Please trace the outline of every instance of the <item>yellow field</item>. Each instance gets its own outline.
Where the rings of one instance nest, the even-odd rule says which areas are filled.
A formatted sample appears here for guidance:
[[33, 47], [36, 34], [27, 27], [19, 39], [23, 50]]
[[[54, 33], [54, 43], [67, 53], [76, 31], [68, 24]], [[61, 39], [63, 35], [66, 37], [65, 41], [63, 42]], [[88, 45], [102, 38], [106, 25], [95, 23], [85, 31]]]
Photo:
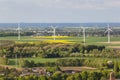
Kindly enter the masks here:
[[68, 38], [68, 36], [35, 36], [37, 37], [33, 37], [36, 38]]
[[[73, 43], [68, 41], [69, 40], [51, 40], [53, 38], [57, 39], [64, 38], [68, 38], [68, 36], [37, 36], [33, 38], [42, 39], [48, 39], [43, 41], [46, 41], [44, 42], [51, 43]], [[50, 40], [48, 40], [49, 38]]]
[[[15, 43], [20, 44], [27, 43], [25, 42], [17, 42], [17, 41]], [[37, 42], [35, 42], [26, 42], [29, 44], [33, 44]]]
[[46, 40], [46, 42], [51, 43], [73, 43], [66, 40]]

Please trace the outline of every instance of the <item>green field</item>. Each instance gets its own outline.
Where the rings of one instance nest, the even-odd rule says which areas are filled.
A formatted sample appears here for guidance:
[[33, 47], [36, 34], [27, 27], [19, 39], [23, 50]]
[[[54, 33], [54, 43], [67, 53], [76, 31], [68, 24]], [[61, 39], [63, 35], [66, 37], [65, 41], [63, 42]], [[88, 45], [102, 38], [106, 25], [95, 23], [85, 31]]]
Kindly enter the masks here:
[[[21, 40], [18, 40], [16, 35], [16, 37], [14, 36], [10, 37], [0, 37], [0, 40], [12, 40], [18, 42], [35, 42], [44, 41], [48, 41], [49, 43], [49, 40], [53, 40], [55, 42], [53, 39], [53, 37], [48, 37], [50, 38], [47, 37], [37, 38], [29, 36], [21, 36]], [[107, 44], [107, 38], [108, 37], [86, 37], [86, 45], [92, 44], [97, 45], [107, 45], [112, 46], [110, 45], [115, 46], [120, 46], [120, 43], [116, 44]], [[83, 41], [83, 37], [67, 37], [65, 38], [56, 38], [56, 43], [59, 39], [59, 41], [62, 40], [60, 41], [65, 40], [66, 42], [77, 43], [82, 43]], [[113, 37], [112, 35], [111, 39], [111, 43], [114, 42], [120, 42], [120, 38], [118, 37]], [[105, 44], [103, 43], [99, 43], [102, 42], [106, 42]]]
[[[26, 60], [31, 61], [32, 60], [36, 63], [40, 62], [40, 63], [53, 62], [57, 61], [59, 59], [86, 59], [97, 60], [101, 61], [99, 60], [107, 60], [105, 61], [112, 60], [112, 61], [116, 60], [120, 62], [120, 58], [100, 58], [86, 57], [72, 57], [58, 58], [43, 58], [38, 57], [34, 58], [23, 58], [21, 59]], [[9, 65], [11, 65], [15, 66], [16, 60], [16, 59], [9, 59], [8, 62], [9, 60]], [[21, 60], [19, 57], [17, 60], [19, 62]]]

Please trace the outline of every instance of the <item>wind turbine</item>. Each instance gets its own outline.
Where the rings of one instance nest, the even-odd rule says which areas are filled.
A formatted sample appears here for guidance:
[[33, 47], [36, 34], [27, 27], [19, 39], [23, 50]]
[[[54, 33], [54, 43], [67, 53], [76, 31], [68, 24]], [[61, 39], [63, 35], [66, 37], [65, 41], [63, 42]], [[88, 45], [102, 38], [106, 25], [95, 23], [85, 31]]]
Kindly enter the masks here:
[[85, 27], [80, 27], [84, 30], [82, 31], [83, 35], [83, 40], [85, 46], [86, 40], [86, 38], [85, 34], [86, 36], [85, 31]]
[[81, 26], [82, 27], [66, 27], [69, 28], [78, 28], [76, 29], [82, 28], [83, 40], [85, 46], [86, 41], [86, 37], [85, 34], [86, 36], [85, 31], [85, 27]]
[[53, 30], [53, 35], [55, 41], [56, 33], [56, 27], [51, 26]]
[[21, 36], [20, 38], [21, 34], [20, 36], [21, 31], [20, 33], [21, 28], [20, 27], [20, 23], [17, 24], [18, 28], [17, 27], [18, 35], [18, 40], [20, 40]]
[[112, 31], [109, 26], [109, 23], [108, 26], [107, 24], [108, 28], [105, 32], [105, 33], [108, 32], [108, 43], [110, 43], [110, 32], [112, 32]]

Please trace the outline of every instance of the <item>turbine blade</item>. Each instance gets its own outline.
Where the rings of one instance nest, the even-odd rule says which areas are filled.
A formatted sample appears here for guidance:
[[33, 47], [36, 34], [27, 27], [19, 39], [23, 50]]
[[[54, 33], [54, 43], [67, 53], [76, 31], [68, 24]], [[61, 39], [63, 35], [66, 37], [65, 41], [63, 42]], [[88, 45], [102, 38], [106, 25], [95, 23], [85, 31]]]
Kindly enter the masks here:
[[114, 31], [110, 29], [111, 33], [112, 32]]
[[106, 33], [110, 30], [107, 30], [103, 33]]

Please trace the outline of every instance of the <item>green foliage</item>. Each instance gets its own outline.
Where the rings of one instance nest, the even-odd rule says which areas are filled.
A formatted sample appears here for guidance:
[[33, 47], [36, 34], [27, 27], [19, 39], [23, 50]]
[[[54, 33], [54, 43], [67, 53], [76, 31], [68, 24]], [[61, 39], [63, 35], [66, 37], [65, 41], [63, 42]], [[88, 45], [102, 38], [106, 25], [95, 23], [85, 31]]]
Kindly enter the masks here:
[[23, 66], [21, 67], [27, 67], [31, 68], [36, 66], [35, 62], [32, 60], [33, 61], [23, 60], [21, 65]]
[[45, 69], [49, 72], [53, 72], [52, 73], [56, 72], [56, 69], [53, 67], [48, 67]]
[[102, 72], [102, 77], [103, 77], [107, 79], [109, 78], [109, 76], [110, 72], [106, 70], [105, 70], [103, 71]]
[[[1, 76], [0, 77], [1, 80], [108, 80], [109, 78], [109, 74], [111, 73], [107, 71], [97, 72], [90, 72], [92, 71], [88, 72], [84, 71], [80, 73], [70, 74], [63, 73], [59, 71], [57, 71], [53, 72], [53, 75], [51, 76], [43, 75], [37, 76], [32, 74], [27, 76], [21, 77], [20, 75], [19, 77], [20, 74], [17, 73], [21, 73], [19, 72], [15, 69], [9, 69], [7, 68], [3, 70], [6, 72], [5, 75]], [[120, 73], [115, 73], [117, 79], [118, 77], [119, 79]], [[18, 74], [19, 75], [15, 75], [17, 74]], [[52, 67], [51, 68], [52, 70]]]
[[114, 64], [114, 72], [119, 72], [119, 66], [117, 61], [115, 61]]
[[102, 76], [100, 80], [107, 80], [107, 79], [103, 77]]
[[8, 59], [6, 58], [4, 58], [0, 57], [0, 64], [6, 65], [8, 63]]
[[75, 79], [73, 75], [69, 76], [68, 76], [66, 80], [75, 80]]
[[74, 74], [74, 76], [75, 80], [82, 80], [82, 78], [81, 74], [78, 73]]
[[[108, 58], [109, 59], [103, 58], [86, 58], [88, 57], [84, 58], [80, 58], [76, 57], [78, 58], [28, 58], [18, 59], [19, 66], [24, 67], [30, 67], [28, 68], [33, 67], [56, 67], [58, 70], [59, 66], [78, 66], [76, 67], [81, 66], [85, 66], [97, 68], [102, 70], [107, 69], [113, 69], [114, 66], [113, 61], [115, 59], [112, 59], [112, 60]], [[8, 64], [11, 65], [15, 65], [15, 59], [10, 59]], [[118, 60], [117, 58], [116, 60]], [[119, 62], [118, 64], [120, 64]]]
[[57, 65], [55, 67], [56, 72], [57, 71], [62, 71], [60, 67]]
[[102, 75], [101, 73], [95, 72], [90, 72], [88, 76], [88, 80], [100, 80]]
[[116, 79], [120, 79], [120, 72], [116, 72], [118, 73], [114, 73], [116, 78]]
[[65, 74], [62, 73], [61, 75], [62, 79], [60, 80], [67, 80], [65, 79], [69, 76], [66, 74]]
[[104, 49], [106, 48], [103, 46], [98, 46], [92, 45], [84, 46], [80, 44], [76, 43], [77, 44], [70, 44], [56, 43], [52, 43], [52, 44], [44, 42], [35, 42], [31, 44], [29, 43], [15, 43], [11, 42], [12, 46], [7, 47], [3, 48], [0, 50], [0, 54], [1, 56], [5, 56], [9, 58], [15, 58], [16, 53], [18, 58], [23, 57], [21, 58], [30, 57], [36, 57], [51, 58], [64, 57], [72, 55], [70, 54], [73, 53], [81, 53], [83, 54], [87, 52], [88, 54], [90, 51], [94, 51], [92, 50], [97, 49], [99, 52], [103, 50]]
[[61, 80], [62, 79], [61, 75], [62, 73], [58, 71], [56, 72], [52, 75], [53, 80]]
[[84, 61], [84, 59], [58, 59], [56, 62], [57, 65], [62, 66], [82, 66]]
[[82, 78], [82, 80], [87, 80], [88, 76], [88, 73], [85, 71], [84, 70], [81, 74]]
[[42, 75], [37, 79], [42, 80], [47, 80], [47, 77]]

